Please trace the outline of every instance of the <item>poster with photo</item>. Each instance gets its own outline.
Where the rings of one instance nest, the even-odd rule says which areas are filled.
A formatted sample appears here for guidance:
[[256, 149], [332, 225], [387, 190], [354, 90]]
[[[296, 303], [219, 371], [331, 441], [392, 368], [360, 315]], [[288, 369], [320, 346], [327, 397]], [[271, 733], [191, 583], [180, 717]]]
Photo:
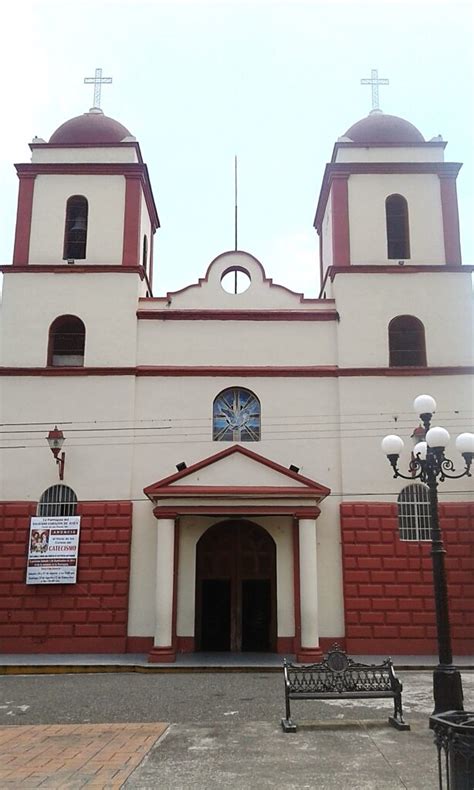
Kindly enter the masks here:
[[67, 584], [76, 582], [78, 557], [80, 526], [80, 516], [67, 516], [63, 517], [31, 517], [26, 580], [26, 584]]

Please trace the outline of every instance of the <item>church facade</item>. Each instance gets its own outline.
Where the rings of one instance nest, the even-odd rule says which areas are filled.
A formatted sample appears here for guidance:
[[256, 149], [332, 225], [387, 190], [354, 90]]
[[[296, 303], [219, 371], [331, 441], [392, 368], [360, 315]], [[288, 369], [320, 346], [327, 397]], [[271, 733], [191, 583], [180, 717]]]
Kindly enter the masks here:
[[[444, 141], [427, 141], [410, 122], [377, 111], [353, 125], [335, 145], [323, 177], [314, 223], [320, 243], [321, 294], [311, 299], [273, 283], [255, 256], [240, 250], [225, 252], [213, 260], [200, 280], [177, 292], [160, 295], [159, 277], [153, 277], [153, 238], [160, 224], [148, 172], [137, 141], [124, 126], [95, 108], [59, 126], [48, 142], [35, 138], [30, 163], [16, 165], [20, 185], [13, 262], [3, 270], [1, 401], [4, 442], [0, 499], [0, 651], [17, 653], [146, 652], [152, 662], [168, 662], [184, 651], [279, 652], [314, 661], [335, 639], [353, 653], [427, 654], [437, 651], [426, 488], [418, 482], [394, 480], [379, 445], [384, 434], [400, 434], [407, 442], [405, 466], [410, 462], [410, 444], [423, 434], [411, 402], [421, 393], [431, 393], [438, 403], [437, 419], [454, 435], [470, 429], [473, 402], [472, 269], [461, 262], [456, 180], [460, 165], [444, 161]], [[466, 655], [474, 650], [474, 498], [469, 477], [440, 484], [440, 515], [446, 547], [453, 652]]]

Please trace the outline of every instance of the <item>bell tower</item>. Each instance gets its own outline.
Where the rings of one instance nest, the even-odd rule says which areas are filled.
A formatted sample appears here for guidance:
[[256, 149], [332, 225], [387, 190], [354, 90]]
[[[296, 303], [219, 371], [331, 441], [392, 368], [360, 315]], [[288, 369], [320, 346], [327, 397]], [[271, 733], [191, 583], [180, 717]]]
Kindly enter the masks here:
[[79, 265], [86, 268], [102, 267], [111, 273], [118, 267], [132, 267], [138, 269], [145, 283], [144, 291], [152, 293], [153, 236], [159, 226], [159, 222], [146, 165], [143, 161], [138, 142], [122, 124], [104, 115], [100, 108], [94, 107], [89, 111], [62, 124], [53, 134], [48, 142], [36, 137], [30, 145], [32, 155], [30, 163], [15, 165], [20, 180], [13, 262], [14, 267], [56, 267]]
[[456, 180], [461, 164], [444, 162], [445, 143], [439, 135], [426, 142], [416, 126], [401, 118], [386, 114], [376, 107], [367, 117], [352, 125], [335, 144], [331, 161], [326, 167], [315, 218], [314, 225], [320, 238], [321, 279], [322, 284], [330, 271], [349, 267], [432, 266], [460, 267], [461, 259]]
[[[40, 369], [58, 367], [106, 368], [136, 365], [137, 305], [140, 298], [152, 295], [153, 263], [153, 238], [159, 223], [147, 168], [143, 161], [138, 143], [125, 126], [104, 114], [98, 106], [63, 123], [47, 141], [36, 137], [31, 144], [31, 162], [16, 165], [19, 187], [15, 240], [12, 265], [4, 266], [3, 311], [6, 317], [3, 335], [3, 364]], [[29, 317], [26, 329], [23, 320], [25, 314]], [[23, 338], [22, 345], [15, 341], [18, 336]]]

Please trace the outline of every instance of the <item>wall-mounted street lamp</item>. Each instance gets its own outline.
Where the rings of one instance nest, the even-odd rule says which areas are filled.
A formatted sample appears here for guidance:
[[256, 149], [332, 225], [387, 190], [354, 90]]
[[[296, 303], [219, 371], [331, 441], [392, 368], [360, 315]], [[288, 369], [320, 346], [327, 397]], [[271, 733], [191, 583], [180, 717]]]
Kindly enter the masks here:
[[408, 475], [402, 474], [398, 468], [399, 456], [405, 443], [398, 435], [387, 435], [382, 442], [382, 447], [394, 471], [394, 476], [409, 480], [419, 479], [428, 486], [429, 492], [431, 539], [431, 549], [436, 616], [439, 662], [433, 673], [434, 715], [448, 711], [464, 711], [462, 683], [460, 672], [453, 664], [450, 632], [446, 574], [444, 561], [445, 551], [439, 522], [438, 505], [438, 480], [442, 482], [447, 478], [456, 479], [465, 476], [471, 476], [470, 468], [474, 457], [474, 434], [464, 433], [457, 437], [456, 446], [465, 461], [465, 469], [459, 474], [454, 474], [455, 468], [453, 462], [445, 456], [445, 449], [450, 439], [448, 431], [441, 427], [431, 427], [431, 420], [436, 408], [436, 401], [430, 395], [419, 395], [414, 402], [414, 408], [423, 423], [425, 431], [425, 441], [418, 442], [413, 449], [412, 459], [408, 467]]
[[53, 430], [50, 430], [46, 438], [57, 465], [58, 465], [59, 479], [63, 481], [65, 462], [65, 452], [60, 452], [65, 439], [62, 431], [55, 426]]

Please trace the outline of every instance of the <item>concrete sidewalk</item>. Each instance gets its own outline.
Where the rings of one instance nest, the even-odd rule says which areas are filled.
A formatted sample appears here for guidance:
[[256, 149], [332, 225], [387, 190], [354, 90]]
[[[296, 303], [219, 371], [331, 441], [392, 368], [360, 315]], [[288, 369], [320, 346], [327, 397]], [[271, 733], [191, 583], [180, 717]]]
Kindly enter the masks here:
[[[175, 663], [148, 664], [148, 654], [0, 654], [0, 674], [45, 674], [59, 672], [140, 672], [153, 673], [167, 671], [185, 672], [196, 671], [281, 671], [284, 655], [272, 653], [179, 653]], [[433, 669], [438, 663], [438, 657], [434, 655], [400, 655], [391, 657], [397, 671], [411, 670], [420, 671]], [[350, 655], [352, 659], [363, 663], [376, 664], [386, 659], [387, 655]], [[461, 669], [474, 669], [474, 656], [456, 656], [453, 661]], [[294, 655], [288, 654], [288, 660], [294, 660]]]
[[412, 732], [398, 732], [382, 721], [356, 720], [345, 722], [328, 720], [318, 724], [307, 722], [301, 724], [296, 734], [284, 734], [278, 725], [266, 722], [187, 723], [167, 725], [162, 723], [134, 724], [31, 725], [0, 727], [0, 787], [5, 788], [48, 788], [52, 790], [155, 790], [263, 790], [267, 788], [291, 790], [432, 790], [437, 787], [437, 753], [426, 720], [411, 721]]

